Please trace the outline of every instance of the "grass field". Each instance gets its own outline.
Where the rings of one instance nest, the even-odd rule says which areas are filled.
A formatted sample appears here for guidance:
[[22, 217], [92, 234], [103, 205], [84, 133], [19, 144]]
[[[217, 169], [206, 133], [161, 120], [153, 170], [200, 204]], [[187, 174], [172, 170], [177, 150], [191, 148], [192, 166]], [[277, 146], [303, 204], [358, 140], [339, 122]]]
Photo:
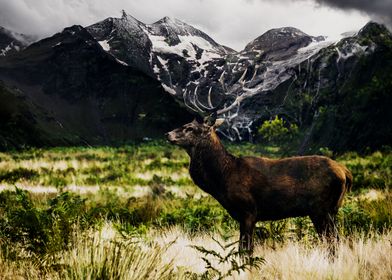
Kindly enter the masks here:
[[[237, 244], [230, 244], [238, 240], [238, 225], [215, 200], [204, 193], [194, 185], [187, 171], [188, 157], [184, 151], [163, 142], [151, 142], [121, 147], [67, 148], [35, 149], [0, 154], [0, 279], [285, 279], [392, 279], [392, 205], [391, 180], [392, 153], [390, 149], [361, 156], [355, 153], [348, 153], [335, 158], [350, 169], [354, 176], [354, 189], [347, 196], [339, 214], [339, 230], [342, 237], [335, 244], [335, 254], [331, 256], [328, 243], [318, 239], [309, 218], [295, 218], [272, 222], [258, 223], [256, 233], [256, 247], [254, 258], [244, 260], [238, 257]], [[279, 156], [279, 149], [270, 147], [262, 149], [256, 145], [231, 145], [228, 149], [238, 155], [253, 155], [262, 153], [273, 158]]]

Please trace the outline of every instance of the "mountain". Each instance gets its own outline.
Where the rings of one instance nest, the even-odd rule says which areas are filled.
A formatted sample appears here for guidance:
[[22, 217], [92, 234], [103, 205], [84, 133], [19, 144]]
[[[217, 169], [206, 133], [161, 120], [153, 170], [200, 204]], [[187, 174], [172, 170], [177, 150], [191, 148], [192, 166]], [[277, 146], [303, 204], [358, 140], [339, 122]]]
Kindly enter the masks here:
[[[310, 36], [297, 29], [289, 27], [273, 29], [260, 36], [246, 46], [243, 51], [237, 52], [216, 42], [205, 33], [177, 19], [166, 17], [152, 24], [145, 24], [132, 17], [124, 12], [122, 18], [109, 18], [86, 28], [101, 45], [103, 49], [120, 61], [133, 66], [161, 82], [166, 91], [192, 111], [201, 112], [208, 110], [225, 100], [226, 106], [224, 110], [220, 112], [227, 120], [227, 127], [220, 132], [231, 140], [248, 138], [252, 133], [252, 126], [255, 120], [259, 119], [252, 110], [243, 112], [242, 101], [257, 95], [274, 90], [279, 84], [292, 76], [286, 70], [295, 66], [315, 53], [324, 46], [327, 46], [333, 42], [325, 42], [322, 36], [316, 37]], [[310, 45], [318, 45], [307, 50], [303, 49]]]
[[305, 153], [313, 146], [329, 147], [335, 151], [353, 150], [362, 151], [368, 148], [373, 150], [392, 143], [392, 127], [389, 123], [392, 119], [392, 113], [389, 108], [392, 104], [392, 35], [385, 26], [374, 23], [367, 23], [356, 35], [345, 38], [334, 44], [321, 50], [307, 61], [302, 62], [294, 71], [294, 75], [289, 81], [291, 88], [287, 84], [278, 89], [287, 93], [281, 94], [282, 101], [281, 106], [275, 113], [286, 114], [302, 127], [305, 134], [300, 150]]
[[325, 40], [325, 37], [322, 36], [314, 37], [307, 34], [298, 29], [291, 27], [284, 27], [269, 30], [248, 44], [246, 46], [242, 53], [251, 53], [253, 52], [257, 54], [262, 55], [264, 59], [273, 60], [288, 58], [293, 55], [301, 48], [307, 46], [313, 42], [317, 42]]
[[234, 53], [234, 50], [216, 43], [213, 39], [203, 32], [177, 19], [166, 17], [152, 24], [145, 24], [124, 12], [122, 18], [109, 18], [105, 20], [87, 27], [87, 29], [98, 42], [102, 45], [103, 49], [125, 63], [136, 67], [148, 75], [159, 80], [168, 92], [175, 95], [183, 93], [183, 90], [189, 82], [189, 78], [196, 73], [197, 76], [206, 66], [208, 62], [216, 58], [221, 58], [230, 53]]
[[13, 32], [7, 29], [0, 26], [0, 56], [3, 56], [11, 54], [19, 51], [23, 49], [34, 41], [36, 39], [32, 36], [30, 36]]
[[[380, 147], [391, 139], [390, 129], [385, 127], [385, 122], [381, 121], [376, 125], [367, 128], [367, 135], [359, 136], [364, 139], [360, 141], [349, 141], [357, 135], [355, 128], [350, 135], [348, 128], [337, 128], [345, 124], [350, 127], [352, 121], [335, 120], [335, 125], [321, 123], [320, 111], [333, 112], [342, 102], [349, 107], [356, 107], [354, 103], [347, 104], [342, 100], [334, 98], [338, 95], [350, 100], [357, 90], [362, 89], [364, 80], [372, 83], [384, 69], [389, 69], [391, 62], [388, 58], [391, 52], [390, 33], [385, 27], [376, 23], [370, 23], [357, 33], [345, 33], [339, 41], [330, 40], [323, 36], [311, 36], [295, 28], [289, 27], [276, 28], [266, 32], [251, 42], [241, 52], [236, 52], [215, 42], [211, 37], [179, 20], [166, 17], [150, 25], [143, 23], [124, 13], [121, 19], [109, 19], [86, 28], [96, 39], [108, 44], [107, 51], [119, 59], [136, 66], [142, 71], [160, 81], [165, 89], [192, 111], [203, 113], [223, 102], [218, 114], [226, 119], [225, 126], [219, 130], [221, 134], [231, 140], [251, 139], [258, 125], [263, 121], [278, 115], [285, 118], [287, 122], [297, 124], [305, 136], [299, 149], [302, 154], [321, 145], [337, 150], [349, 148], [360, 150], [366, 147]], [[391, 90], [387, 72], [379, 77], [386, 91]], [[136, 57], [143, 58], [143, 64], [136, 61], [127, 49], [140, 52]], [[390, 97], [383, 94], [378, 102], [382, 104], [390, 104]], [[365, 106], [361, 110], [361, 119], [366, 119], [367, 112], [374, 112]], [[138, 34], [132, 37], [134, 41], [121, 39], [126, 34]], [[126, 42], [126, 47], [118, 48], [117, 42]], [[370, 122], [362, 121], [355, 126], [365, 125]], [[378, 131], [384, 131], [385, 135], [380, 137]], [[108, 22], [118, 22], [114, 25], [109, 25]], [[374, 65], [374, 60], [383, 62]], [[351, 90], [347, 89], [347, 84], [351, 84]], [[126, 26], [126, 33], [121, 27]], [[100, 26], [111, 26], [104, 29]], [[334, 127], [332, 132], [328, 127]]]
[[[168, 130], [190, 119], [189, 113], [178, 105], [162, 88], [159, 82], [138, 70], [117, 61], [112, 55], [108, 54], [86, 29], [80, 26], [72, 26], [55, 35], [32, 44], [20, 52], [0, 58], [0, 78], [3, 82], [0, 88], [2, 96], [7, 102], [1, 103], [2, 123], [0, 146], [19, 146], [23, 144], [34, 145], [103, 144], [114, 144], [142, 138], [159, 136]], [[27, 126], [26, 134], [13, 132], [22, 128]]]
[[[323, 36], [312, 36], [292, 27], [286, 27], [271, 29], [255, 39], [238, 52], [218, 43], [205, 33], [180, 20], [168, 17], [151, 24], [146, 24], [123, 12], [122, 18], [109, 18], [85, 28], [78, 26], [69, 27], [60, 33], [31, 45], [22, 51], [0, 59], [0, 79], [9, 88], [16, 88], [45, 110], [58, 100], [62, 100], [58, 109], [50, 110], [52, 117], [62, 123], [67, 123], [68, 135], [80, 135], [90, 143], [111, 142], [116, 136], [116, 130], [107, 125], [110, 113], [121, 117], [111, 118], [122, 125], [132, 123], [136, 118], [129, 118], [124, 100], [118, 98], [123, 94], [134, 102], [134, 109], [142, 106], [158, 119], [164, 119], [167, 126], [181, 123], [191, 115], [183, 110], [204, 114], [218, 105], [218, 114], [226, 120], [224, 126], [219, 129], [220, 134], [230, 140], [252, 140], [256, 135], [257, 127], [264, 121], [279, 116], [285, 119], [287, 123], [298, 125], [302, 136], [298, 153], [309, 153], [321, 147], [328, 147], [336, 151], [374, 149], [392, 142], [392, 133], [388, 121], [392, 119], [389, 107], [391, 103], [392, 35], [384, 26], [373, 22], [369, 23], [358, 32], [344, 34], [340, 40], [332, 40]], [[151, 126], [151, 134], [159, 135], [164, 130]], [[163, 96], [167, 105], [157, 105], [156, 101]], [[79, 127], [82, 117], [90, 129]], [[70, 117], [63, 107], [72, 112], [76, 107], [78, 111]], [[147, 130], [142, 124], [138, 138]], [[83, 115], [87, 108], [95, 114]], [[131, 92], [144, 92], [135, 98]], [[127, 130], [122, 135], [136, 135]], [[175, 112], [181, 112], [181, 117], [175, 116]], [[60, 129], [56, 135], [65, 135]]]

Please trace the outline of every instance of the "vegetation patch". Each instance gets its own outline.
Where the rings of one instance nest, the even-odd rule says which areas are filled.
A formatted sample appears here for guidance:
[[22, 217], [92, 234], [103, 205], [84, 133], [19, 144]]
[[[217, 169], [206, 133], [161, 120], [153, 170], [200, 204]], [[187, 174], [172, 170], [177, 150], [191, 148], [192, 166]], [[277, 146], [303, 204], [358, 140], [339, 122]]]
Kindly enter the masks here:
[[[217, 201], [197, 189], [192, 182], [187, 171], [188, 157], [185, 152], [161, 142], [152, 142], [140, 145], [133, 145], [114, 148], [105, 147], [93, 148], [75, 147], [69, 148], [35, 149], [18, 152], [0, 153], [0, 183], [12, 189], [0, 192], [0, 279], [14, 279], [15, 275], [29, 279], [101, 279], [167, 279], [228, 279], [242, 275], [259, 278], [264, 275], [279, 279], [292, 279], [289, 273], [274, 258], [284, 259], [294, 269], [298, 264], [292, 263], [300, 254], [303, 262], [311, 254], [318, 254], [317, 258], [330, 265], [330, 271], [305, 269], [314, 278], [338, 278], [346, 272], [333, 269], [334, 263], [324, 256], [326, 251], [318, 237], [309, 218], [305, 217], [258, 223], [255, 231], [256, 241], [255, 258], [242, 262], [233, 240], [237, 240], [238, 225]], [[358, 269], [356, 278], [367, 279], [364, 257], [359, 249], [355, 251], [356, 245], [368, 248], [375, 259], [384, 258], [384, 263], [389, 261], [383, 252], [388, 249], [387, 240], [392, 228], [391, 166], [392, 158], [391, 150], [387, 148], [381, 151], [367, 154], [347, 153], [335, 158], [350, 168], [354, 176], [354, 190], [346, 196], [343, 206], [340, 210], [337, 228], [343, 238], [338, 244], [338, 254], [355, 254], [359, 262], [349, 264]], [[256, 155], [261, 153], [271, 157], [278, 157], [285, 152], [275, 146], [261, 146], [248, 144], [236, 145], [230, 144], [227, 148], [236, 155]], [[198, 269], [175, 263], [180, 261], [175, 256], [165, 257], [172, 249], [181, 246], [180, 254], [186, 251], [198, 264]], [[57, 194], [27, 192], [13, 185], [30, 186], [55, 186], [59, 190]], [[98, 192], [78, 194], [64, 190], [73, 185], [82, 189], [92, 185], [97, 186]], [[175, 228], [179, 233], [160, 244], [150, 233], [163, 237], [170, 234]], [[379, 279], [389, 279], [378, 270], [376, 265], [371, 265], [372, 273]], [[132, 196], [133, 188], [146, 189], [146, 196]], [[174, 245], [182, 238], [186, 238], [188, 245]], [[170, 192], [173, 186], [179, 192]], [[219, 239], [219, 243], [214, 242], [212, 237]], [[195, 242], [202, 236], [203, 242]], [[376, 246], [385, 246], [383, 251]]]

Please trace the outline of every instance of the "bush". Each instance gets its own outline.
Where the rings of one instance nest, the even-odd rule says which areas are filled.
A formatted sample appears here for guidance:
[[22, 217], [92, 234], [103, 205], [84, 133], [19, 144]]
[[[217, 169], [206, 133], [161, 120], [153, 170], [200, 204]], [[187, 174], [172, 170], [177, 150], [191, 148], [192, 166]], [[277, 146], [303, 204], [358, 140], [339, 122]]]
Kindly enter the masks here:
[[84, 226], [87, 222], [84, 218], [86, 212], [85, 205], [85, 200], [76, 195], [65, 192], [54, 198], [49, 200], [47, 205], [43, 208], [37, 207], [32, 200], [30, 194], [26, 191], [16, 188], [15, 192], [5, 191], [0, 193], [0, 212], [2, 215], [0, 219], [0, 235], [9, 241], [19, 243], [32, 252], [41, 254], [55, 252], [64, 249], [69, 245], [74, 226], [77, 224]]
[[352, 234], [359, 232], [369, 233], [371, 231], [375, 231], [382, 233], [384, 230], [392, 227], [392, 195], [386, 192], [385, 196], [375, 200], [371, 200], [364, 198], [357, 198], [345, 203], [339, 212], [339, 220], [341, 231], [345, 234]]
[[357, 190], [364, 188], [371, 188], [384, 189], [389, 188], [392, 184], [392, 155], [389, 150], [385, 152], [375, 152], [369, 155], [362, 157], [355, 153], [347, 153], [338, 158], [338, 161], [346, 165], [348, 169], [352, 172], [353, 176], [353, 188]]
[[285, 121], [277, 116], [272, 120], [265, 121], [258, 130], [258, 134], [262, 136], [265, 142], [272, 145], [279, 145], [286, 144], [290, 143], [292, 146], [292, 141], [299, 137], [299, 132], [297, 124], [290, 124]]

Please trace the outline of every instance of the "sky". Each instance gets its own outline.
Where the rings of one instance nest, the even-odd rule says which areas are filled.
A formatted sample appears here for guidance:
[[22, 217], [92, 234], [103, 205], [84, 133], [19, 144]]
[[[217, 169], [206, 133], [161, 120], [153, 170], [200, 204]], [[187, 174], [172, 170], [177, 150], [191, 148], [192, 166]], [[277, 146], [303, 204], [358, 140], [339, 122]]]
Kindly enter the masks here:
[[290, 26], [298, 28], [310, 35], [316, 36], [321, 35], [335, 37], [344, 32], [358, 30], [368, 22], [372, 20], [392, 26], [392, 0], [0, 0], [0, 25], [16, 32], [35, 35], [41, 38], [48, 36], [60, 31], [65, 27], [76, 24], [86, 26], [102, 20], [108, 17], [120, 17], [122, 9], [143, 22], [152, 23], [165, 16], [175, 17], [202, 30], [212, 37], [217, 42], [238, 50], [244, 49], [245, 45], [271, 28]]

